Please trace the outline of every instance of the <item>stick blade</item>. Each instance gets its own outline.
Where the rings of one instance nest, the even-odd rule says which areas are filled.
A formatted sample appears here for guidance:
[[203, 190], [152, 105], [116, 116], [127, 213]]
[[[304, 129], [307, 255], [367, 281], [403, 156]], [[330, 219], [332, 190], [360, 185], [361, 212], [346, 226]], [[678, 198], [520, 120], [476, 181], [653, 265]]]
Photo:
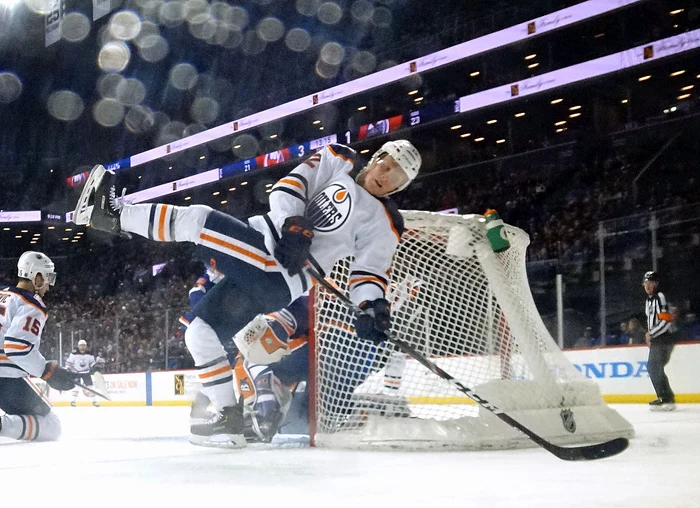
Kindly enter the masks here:
[[629, 444], [629, 440], [621, 437], [603, 443], [578, 447], [561, 447], [553, 445], [548, 450], [560, 459], [568, 461], [581, 461], [596, 460], [613, 456], [622, 452], [628, 448]]

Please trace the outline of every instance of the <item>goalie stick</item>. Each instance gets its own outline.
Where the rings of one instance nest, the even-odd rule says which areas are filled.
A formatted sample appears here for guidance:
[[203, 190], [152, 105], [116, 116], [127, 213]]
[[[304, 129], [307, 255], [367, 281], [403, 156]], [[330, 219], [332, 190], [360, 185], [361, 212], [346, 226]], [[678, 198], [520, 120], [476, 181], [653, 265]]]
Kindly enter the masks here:
[[[622, 437], [598, 444], [569, 447], [558, 446], [546, 440], [510, 416], [493, 404], [482, 398], [474, 391], [464, 385], [427, 358], [408, 343], [388, 333], [387, 338], [400, 350], [415, 359], [434, 374], [450, 383], [457, 389], [475, 402], [494, 414], [505, 423], [518, 430], [527, 436], [535, 443], [560, 459], [568, 461], [593, 460], [614, 456], [624, 451], [629, 445], [629, 440]], [[308, 273], [322, 286], [336, 297], [350, 310], [357, 315], [365, 313], [362, 309], [345, 296], [335, 285], [328, 282], [307, 262], [306, 268]]]

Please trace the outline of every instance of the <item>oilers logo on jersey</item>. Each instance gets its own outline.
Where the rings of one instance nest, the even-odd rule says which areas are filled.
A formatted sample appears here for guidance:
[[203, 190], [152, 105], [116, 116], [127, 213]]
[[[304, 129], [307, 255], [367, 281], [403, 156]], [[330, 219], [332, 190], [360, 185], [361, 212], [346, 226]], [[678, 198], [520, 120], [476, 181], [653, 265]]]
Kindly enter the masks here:
[[335, 183], [330, 185], [317, 194], [309, 204], [307, 208], [306, 215], [314, 224], [316, 231], [327, 232], [336, 230], [343, 226], [350, 215], [352, 208], [352, 198], [349, 191], [341, 184]]

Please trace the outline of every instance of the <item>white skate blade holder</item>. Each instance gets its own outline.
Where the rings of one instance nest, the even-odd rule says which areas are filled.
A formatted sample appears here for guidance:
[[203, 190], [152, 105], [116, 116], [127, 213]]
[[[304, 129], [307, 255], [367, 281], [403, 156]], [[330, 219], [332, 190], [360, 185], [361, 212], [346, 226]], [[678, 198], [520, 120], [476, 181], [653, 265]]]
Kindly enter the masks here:
[[225, 434], [219, 434], [211, 436], [202, 436], [190, 434], [189, 443], [199, 446], [228, 449], [236, 449], [245, 447], [247, 443], [245, 438], [243, 435]]
[[106, 172], [105, 168], [101, 165], [94, 166], [82, 191], [76, 206], [73, 217], [73, 222], [78, 225], [85, 225], [89, 224], [91, 213], [92, 215], [93, 206], [88, 204], [90, 198], [94, 193], [95, 189], [99, 186]]

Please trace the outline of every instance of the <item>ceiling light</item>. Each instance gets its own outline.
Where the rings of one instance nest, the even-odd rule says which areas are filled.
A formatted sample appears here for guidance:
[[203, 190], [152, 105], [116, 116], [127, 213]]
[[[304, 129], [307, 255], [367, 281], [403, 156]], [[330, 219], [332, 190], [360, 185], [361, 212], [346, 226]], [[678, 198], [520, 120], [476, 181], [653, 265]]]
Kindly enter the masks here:
[[325, 129], [322, 125], [320, 128], [319, 126], [319, 130], [321, 130], [321, 131]]
[[236, 190], [236, 187], [232, 187], [232, 188], [227, 189], [232, 192]]
[[71, 240], [72, 243], [76, 243], [79, 241], [77, 240]]
[[472, 133], [464, 133], [459, 136], [462, 138], [466, 138], [472, 135], [470, 134]]
[[550, 102], [552, 105], [557, 104], [563, 102], [564, 99], [562, 98], [557, 98], [559, 99], [555, 99]]
[[539, 66], [539, 63], [535, 62], [536, 63], [533, 63], [529, 65], [528, 66], [529, 69], [531, 69], [535, 68]]
[[488, 123], [489, 125], [497, 123], [497, 120], [495, 119], [494, 119], [487, 121], [487, 125]]
[[77, 232], [76, 235], [80, 236], [84, 234], [84, 232], [80, 231], [82, 232]]
[[4, 229], [3, 227], [3, 231], [9, 231], [10, 229], [9, 227], [5, 227]]
[[496, 141], [497, 144], [501, 144], [506, 142], [506, 140], [504, 139], [500, 139]]
[[409, 92], [408, 93], [409, 96], [414, 95], [418, 93], [418, 90], [413, 90]]
[[183, 199], [186, 200], [191, 200], [191, 196], [187, 196]]
[[232, 148], [237, 149], [241, 148], [241, 145], [239, 144], [235, 145], [233, 145], [235, 146]]
[[670, 109], [671, 112], [675, 112], [677, 109], [677, 107], [676, 106], [672, 106]]
[[480, 73], [480, 71], [475, 71], [470, 73], [470, 77], [475, 77], [479, 75]]
[[168, 169], [171, 170], [174, 168], [171, 166], [170, 165]]
[[138, 178], [139, 179], [143, 178], [142, 177], [141, 174]]
[[22, 230], [19, 232], [24, 233], [28, 233], [29, 231], [25, 229], [26, 230]]
[[638, 79], [639, 82], [645, 81], [651, 78], [653, 76], [649, 75], [646, 75], [639, 78]]
[[50, 230], [54, 230], [55, 228], [54, 226], [50, 226], [46, 229]]
[[676, 15], [683, 12], [684, 10], [682, 7], [681, 9], [677, 9], [670, 12], [670, 15]]
[[560, 126], [565, 124], [568, 122], [565, 120], [557, 122], [553, 125], [557, 126]]
[[682, 94], [677, 97], [678, 100], [682, 100], [690, 97], [692, 95], [690, 94]]
[[484, 140], [486, 138], [482, 137], [478, 137], [480, 138], [475, 138], [474, 141], [476, 142], [480, 142]]
[[227, 200], [223, 200], [219, 203], [222, 204], [227, 204]]
[[274, 139], [278, 137], [278, 135], [276, 134], [274, 134], [270, 136], [270, 139]]
[[627, 104], [628, 103], [628, 99], [624, 99], [620, 102], [623, 104]]
[[517, 118], [525, 116], [526, 113], [524, 112], [519, 112], [521, 113], [516, 113], [514, 116]]
[[242, 181], [240, 185], [243, 186], [247, 185], [249, 183], [246, 181], [243, 182]]
[[213, 195], [214, 196], [217, 196], [221, 193], [219, 191], [213, 192], [212, 196]]
[[534, 54], [530, 54], [530, 55], [525, 56], [525, 60], [530, 60], [536, 57], [538, 55]]
[[315, 120], [313, 123], [313, 125], [317, 125], [321, 123], [321, 120]]
[[367, 153], [371, 150], [367, 149], [363, 149], [365, 150], [361, 150], [360, 153], [363, 154]]
[[578, 112], [574, 113], [573, 113], [569, 115], [569, 118], [575, 118], [581, 116], [582, 113]]
[[418, 103], [416, 102], [421, 102], [423, 99], [423, 97], [417, 97], [419, 98], [415, 98], [414, 101], [414, 102]]
[[449, 129], [453, 130], [457, 130], [461, 128], [463, 126], [460, 124], [456, 124], [458, 125], [454, 125]]
[[594, 38], [599, 38], [604, 36], [606, 34], [602, 33], [597, 33], [599, 34], [594, 35]]
[[367, 107], [368, 106], [363, 106], [365, 105], [361, 106], [357, 108], [359, 110], [357, 111], [362, 111], [366, 109]]
[[683, 70], [681, 70], [673, 72], [669, 75], [672, 77], [678, 76], [683, 74], [687, 71]]
[[265, 191], [267, 192], [265, 193], [269, 193], [272, 191], [269, 189]]
[[574, 105], [576, 106], [572, 106], [568, 109], [571, 111], [574, 111], [582, 108], [582, 106], [580, 105]]
[[203, 160], [207, 157], [204, 155], [203, 155], [198, 159]]
[[65, 241], [69, 240], [69, 238], [67, 237], [65, 237], [60, 240]]
[[65, 231], [72, 231], [72, 228], [66, 228]]
[[15, 238], [17, 239], [21, 239], [22, 237], [22, 235], [16, 235]]
[[690, 90], [695, 87], [694, 86], [694, 85], [690, 85], [683, 87], [679, 90], [684, 91]]
[[35, 244], [38, 242], [36, 241], [31, 241], [30, 244]]
[[566, 128], [558, 128], [560, 129], [556, 129], [556, 133], [560, 133], [566, 130]]

